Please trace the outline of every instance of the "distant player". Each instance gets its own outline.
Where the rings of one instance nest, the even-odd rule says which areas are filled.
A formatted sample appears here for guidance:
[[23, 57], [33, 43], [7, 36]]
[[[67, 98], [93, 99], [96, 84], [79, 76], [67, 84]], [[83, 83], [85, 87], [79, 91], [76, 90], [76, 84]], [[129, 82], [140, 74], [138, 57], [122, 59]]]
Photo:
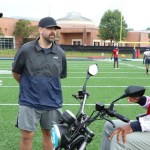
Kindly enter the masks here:
[[117, 47], [115, 49], [114, 47], [111, 58], [111, 61], [113, 56], [114, 58], [114, 69], [119, 69], [119, 65], [118, 58], [119, 50]]
[[146, 49], [146, 50], [143, 54], [143, 64], [145, 64], [146, 70], [146, 74], [148, 75], [149, 74], [149, 70], [150, 58], [150, 49]]

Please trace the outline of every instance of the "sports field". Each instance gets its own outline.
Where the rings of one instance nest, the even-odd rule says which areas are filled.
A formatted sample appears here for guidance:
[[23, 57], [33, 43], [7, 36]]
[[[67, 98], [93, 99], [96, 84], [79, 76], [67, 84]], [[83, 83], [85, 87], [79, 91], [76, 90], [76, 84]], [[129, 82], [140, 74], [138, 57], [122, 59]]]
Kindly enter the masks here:
[[[87, 90], [90, 94], [90, 96], [87, 100], [85, 110], [86, 113], [90, 115], [94, 109], [95, 103], [98, 102], [102, 102], [107, 105], [112, 101], [119, 97], [124, 93], [124, 89], [129, 85], [141, 85], [146, 87], [146, 94], [150, 94], [150, 75], [145, 75], [145, 67], [140, 60], [134, 61], [126, 60], [118, 62], [120, 65], [120, 69], [113, 69], [113, 61], [107, 60], [95, 60], [91, 61], [81, 60], [80, 61], [68, 60], [68, 77], [62, 80], [63, 93], [64, 103], [63, 110], [68, 109], [74, 113], [78, 111], [79, 106], [76, 104], [80, 104], [71, 96], [79, 91], [82, 87], [84, 83], [88, 66], [91, 64], [97, 63], [99, 67], [99, 73], [95, 76], [91, 77], [88, 83]], [[0, 60], [0, 80], [2, 80], [0, 87], [0, 150], [19, 150], [20, 131], [13, 125], [15, 125], [18, 108], [17, 102], [18, 100], [18, 83], [12, 78], [11, 73], [11, 66], [12, 60]], [[119, 113], [123, 114], [131, 119], [133, 119], [138, 115], [146, 111], [137, 105], [128, 104], [126, 99], [122, 99], [116, 104], [119, 104], [115, 106]], [[95, 134], [93, 142], [88, 146], [87, 150], [99, 150], [101, 139], [101, 134], [103, 125], [105, 121], [98, 120], [91, 124], [90, 129], [92, 129]], [[42, 150], [41, 141], [41, 137], [40, 128], [38, 127], [34, 137], [33, 146], [33, 150]]]

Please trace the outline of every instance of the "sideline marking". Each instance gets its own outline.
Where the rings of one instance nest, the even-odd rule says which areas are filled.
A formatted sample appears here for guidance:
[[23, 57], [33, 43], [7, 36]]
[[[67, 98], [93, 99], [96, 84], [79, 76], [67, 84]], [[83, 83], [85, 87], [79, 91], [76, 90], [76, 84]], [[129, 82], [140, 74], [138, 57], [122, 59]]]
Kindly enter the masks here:
[[13, 73], [9, 70], [0, 70], [0, 74], [11, 74]]
[[140, 69], [145, 69], [145, 65], [144, 67], [140, 66], [132, 65], [132, 64], [120, 63], [120, 64], [130, 67], [134, 67]]

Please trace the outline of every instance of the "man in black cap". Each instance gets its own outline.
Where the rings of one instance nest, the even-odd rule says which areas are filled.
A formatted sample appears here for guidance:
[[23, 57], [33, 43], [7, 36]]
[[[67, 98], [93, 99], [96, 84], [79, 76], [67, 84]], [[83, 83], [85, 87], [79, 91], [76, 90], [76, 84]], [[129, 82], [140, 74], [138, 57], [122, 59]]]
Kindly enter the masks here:
[[65, 53], [55, 42], [56, 32], [57, 29], [61, 29], [53, 18], [49, 17], [44, 17], [39, 22], [39, 31], [40, 35], [38, 39], [27, 43], [21, 46], [17, 52], [15, 56], [14, 61], [12, 65], [12, 72], [13, 76], [18, 82], [20, 87], [19, 100], [19, 111], [17, 119], [16, 127], [20, 128], [21, 132], [21, 137], [20, 150], [32, 150], [32, 141], [37, 124], [39, 123], [41, 128], [43, 139], [43, 150], [52, 150], [53, 146], [51, 140], [50, 130], [53, 122], [58, 122], [61, 116], [62, 110], [62, 94], [61, 83], [60, 79], [67, 77], [67, 65]]
[[[129, 123], [125, 123], [119, 120], [113, 120], [113, 121], [116, 126], [116, 128], [112, 128], [114, 127], [108, 122], [105, 123], [102, 136], [102, 141], [100, 150], [124, 150], [122, 149], [129, 150], [148, 150], [150, 146], [150, 132], [144, 132], [146, 131], [150, 131], [150, 97], [148, 96], [143, 96], [145, 89], [141, 87], [135, 86], [130, 86], [125, 90], [125, 94], [122, 96], [126, 96], [128, 98], [128, 102], [131, 103], [131, 102], [136, 103], [147, 109], [147, 113], [140, 117], [138, 117], [136, 121], [132, 121]], [[133, 88], [136, 88], [141, 90], [142, 91], [130, 95], [130, 90], [132, 93]]]

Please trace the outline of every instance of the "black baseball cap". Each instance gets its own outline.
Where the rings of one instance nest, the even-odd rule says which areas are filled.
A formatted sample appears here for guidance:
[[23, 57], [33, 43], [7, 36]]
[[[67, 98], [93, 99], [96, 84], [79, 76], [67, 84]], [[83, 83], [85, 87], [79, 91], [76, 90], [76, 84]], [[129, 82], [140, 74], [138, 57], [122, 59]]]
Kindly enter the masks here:
[[54, 19], [51, 17], [44, 17], [46, 18], [42, 18], [39, 22], [39, 25], [37, 26], [44, 28], [48, 28], [55, 27], [57, 29], [61, 29], [61, 27], [59, 26], [57, 26], [57, 24], [55, 20], [56, 19]]

